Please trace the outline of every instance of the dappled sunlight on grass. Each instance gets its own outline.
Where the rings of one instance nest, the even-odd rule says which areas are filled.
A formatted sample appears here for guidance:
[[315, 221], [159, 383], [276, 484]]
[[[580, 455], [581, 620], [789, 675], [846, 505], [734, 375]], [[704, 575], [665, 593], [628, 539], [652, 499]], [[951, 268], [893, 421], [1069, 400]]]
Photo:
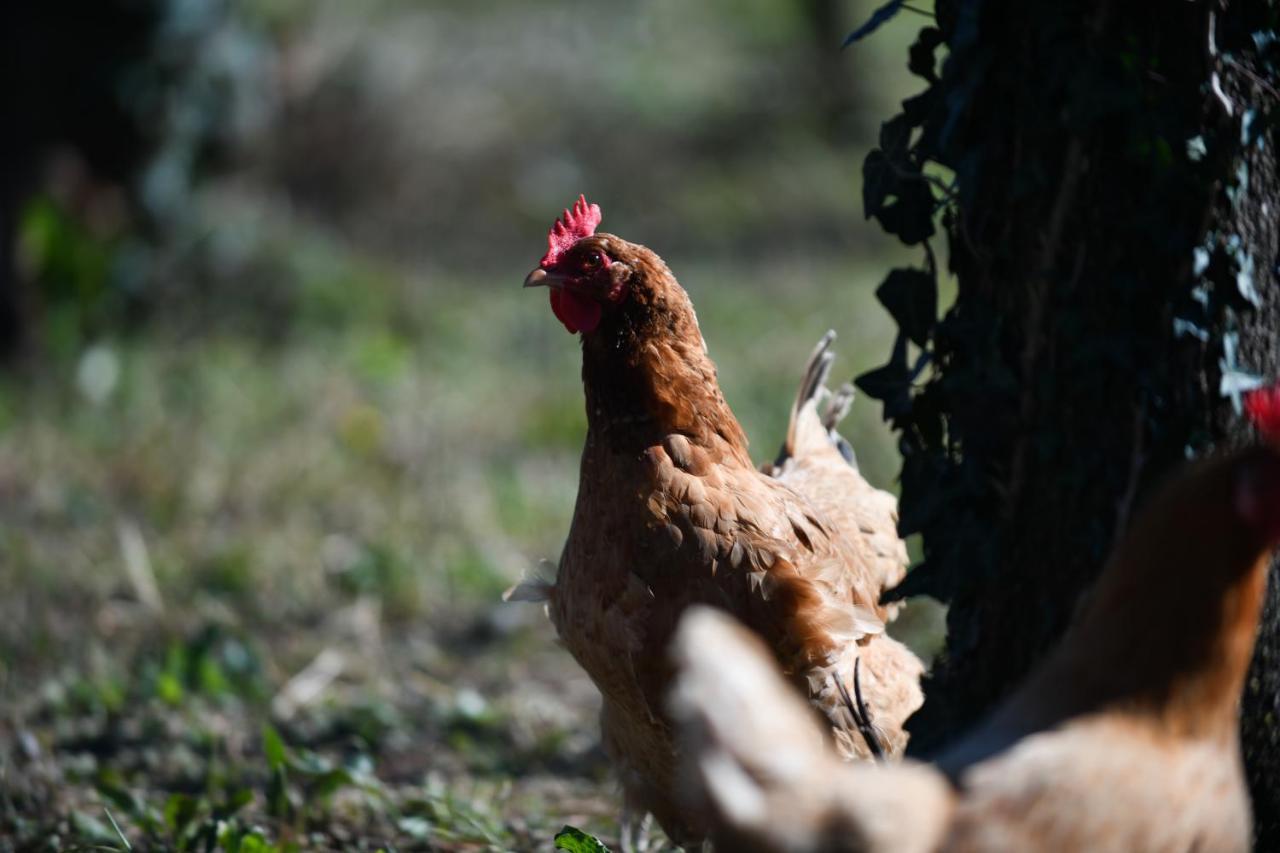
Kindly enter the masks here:
[[[571, 516], [584, 428], [577, 346], [514, 271], [510, 282], [436, 282], [389, 276], [370, 313], [296, 332], [288, 347], [266, 346], [222, 333], [182, 343], [130, 338], [107, 345], [121, 364], [118, 385], [97, 404], [86, 398], [70, 362], [22, 395], [6, 395], [6, 426], [0, 434], [0, 485], [6, 497], [0, 575], [13, 594], [0, 603], [0, 659], [21, 720], [80, 718], [101, 737], [112, 737], [109, 719], [150, 702], [161, 725], [182, 725], [195, 713], [194, 732], [244, 725], [324, 648], [338, 649], [346, 664], [324, 692], [335, 714], [359, 714], [336, 695], [384, 695], [397, 747], [364, 741], [363, 751], [392, 769], [424, 746], [420, 715], [443, 713], [442, 747], [420, 765], [479, 777], [539, 776], [539, 772], [603, 774], [594, 738], [592, 687], [556, 648], [537, 608], [499, 605], [498, 593], [541, 559], [555, 560]], [[800, 365], [829, 320], [851, 318], [837, 370], [851, 376], [888, 343], [884, 325], [870, 319], [872, 272], [809, 263], [732, 271], [690, 264], [686, 274], [731, 403], [744, 419], [759, 458], [770, 455], [781, 435]], [[858, 404], [847, 430], [873, 477], [884, 483], [893, 467], [885, 433], [870, 405]], [[119, 531], [136, 526], [157, 585], [159, 613], [142, 604]], [[247, 682], [200, 645], [210, 630], [232, 638], [250, 667]], [[469, 721], [431, 709], [468, 689], [488, 710]], [[439, 336], [438, 303], [459, 327]], [[583, 704], [550, 699], [568, 682]], [[66, 749], [59, 734], [45, 732], [47, 748]], [[42, 663], [52, 656], [66, 661], [57, 673]], [[592, 806], [596, 822], [612, 807]], [[515, 753], [510, 737], [529, 738]], [[421, 676], [421, 692], [403, 688]]]
[[[39, 850], [72, 844], [256, 851], [294, 849], [547, 849], [564, 823], [614, 840], [618, 800], [598, 739], [596, 690], [554, 639], [540, 607], [500, 603], [500, 592], [527, 572], [552, 573], [573, 512], [585, 423], [578, 342], [553, 318], [544, 294], [519, 287], [543, 251], [549, 219], [581, 189], [606, 204], [604, 228], [660, 251], [691, 294], [726, 394], [761, 460], [774, 456], [806, 355], [828, 327], [840, 333], [834, 379], [842, 382], [884, 360], [893, 331], [872, 293], [897, 252], [858, 217], [857, 164], [880, 110], [901, 95], [906, 30], [824, 79], [812, 57], [829, 46], [793, 3], [615, 4], [589, 17], [574, 3], [464, 7], [385, 0], [359, 4], [245, 0], [237, 13], [278, 37], [280, 118], [227, 174], [200, 184], [173, 230], [151, 246], [122, 213], [86, 228], [79, 197], [51, 189], [27, 205], [19, 249], [41, 301], [33, 357], [0, 380], [0, 830]], [[877, 406], [859, 398], [843, 428], [872, 482], [891, 489], [898, 462]], [[835, 105], [796, 96], [832, 83]]]

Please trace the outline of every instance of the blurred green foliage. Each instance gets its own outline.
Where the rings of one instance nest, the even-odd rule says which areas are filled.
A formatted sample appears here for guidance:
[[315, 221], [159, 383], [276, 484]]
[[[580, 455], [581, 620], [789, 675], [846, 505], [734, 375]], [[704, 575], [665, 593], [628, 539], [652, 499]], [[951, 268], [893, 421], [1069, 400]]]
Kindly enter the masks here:
[[118, 323], [119, 306], [112, 266], [119, 247], [112, 238], [93, 234], [83, 222], [73, 216], [51, 197], [42, 194], [29, 201], [20, 219], [18, 239], [25, 252], [31, 284], [41, 293], [44, 311], [42, 328], [36, 331], [54, 354], [67, 358], [80, 351], [91, 337]]
[[[580, 190], [604, 204], [606, 228], [661, 251], [693, 296], [726, 393], [763, 459], [779, 442], [800, 368], [815, 339], [831, 325], [842, 334], [837, 375], [852, 376], [889, 345], [892, 333], [870, 290], [895, 251], [859, 221], [856, 165], [873, 120], [901, 95], [905, 78], [894, 39], [832, 61], [843, 31], [814, 33], [810, 4], [796, 2], [459, 4], [202, 0], [168, 4], [151, 76], [130, 91], [153, 108], [154, 149], [130, 179], [107, 179], [62, 150], [20, 216], [19, 266], [34, 295], [35, 345], [21, 366], [0, 376], [0, 584], [8, 591], [0, 608], [0, 833], [38, 843], [120, 845], [104, 806], [135, 846], [180, 849], [547, 849], [566, 820], [614, 838], [616, 809], [595, 735], [595, 690], [558, 648], [538, 608], [499, 604], [502, 589], [559, 551], [572, 511], [584, 425], [577, 344], [519, 282], [542, 253], [549, 221]], [[889, 486], [897, 462], [874, 408], [859, 402], [846, 428], [872, 481]], [[914, 631], [926, 646], [938, 626], [926, 616]]]

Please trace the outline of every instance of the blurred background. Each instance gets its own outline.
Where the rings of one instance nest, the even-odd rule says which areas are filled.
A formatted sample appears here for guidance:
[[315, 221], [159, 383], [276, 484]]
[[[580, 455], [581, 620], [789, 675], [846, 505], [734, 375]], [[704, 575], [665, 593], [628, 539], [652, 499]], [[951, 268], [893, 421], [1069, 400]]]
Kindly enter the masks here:
[[[0, 849], [147, 840], [172, 847], [363, 849], [540, 849], [565, 822], [614, 838], [617, 803], [597, 741], [595, 690], [554, 641], [539, 607], [500, 604], [500, 591], [544, 559], [554, 563], [572, 513], [584, 427], [578, 344], [520, 282], [544, 252], [547, 226], [581, 191], [604, 208], [604, 229], [659, 251], [691, 294], [728, 398], [762, 459], [774, 453], [806, 353], [829, 326], [839, 331], [840, 380], [881, 363], [893, 332], [872, 291], [903, 250], [862, 217], [860, 164], [882, 121], [913, 87], [905, 50], [924, 20], [906, 13], [846, 52], [840, 41], [878, 5], [872, 0], [437, 2], [401, 0], [53, 0], [0, 11], [6, 70], [0, 241], [0, 833]], [[891, 488], [899, 464], [877, 405], [859, 399], [845, 428], [872, 483]], [[899, 627], [925, 654], [938, 642], [938, 614], [915, 609]]]

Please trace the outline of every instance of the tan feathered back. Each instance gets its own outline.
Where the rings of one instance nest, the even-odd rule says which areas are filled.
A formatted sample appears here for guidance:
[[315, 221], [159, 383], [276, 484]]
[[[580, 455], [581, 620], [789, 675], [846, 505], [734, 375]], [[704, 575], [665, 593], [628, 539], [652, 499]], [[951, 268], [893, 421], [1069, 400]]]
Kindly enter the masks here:
[[837, 335], [832, 329], [823, 336], [810, 356], [791, 414], [785, 441], [775, 461], [761, 468], [808, 499], [843, 533], [858, 533], [874, 566], [877, 595], [897, 585], [905, 574], [909, 556], [897, 530], [897, 499], [889, 492], [873, 487], [860, 473], [851, 445], [836, 430], [853, 401], [854, 389], [847, 383], [832, 393], [826, 384], [835, 356], [832, 347]]

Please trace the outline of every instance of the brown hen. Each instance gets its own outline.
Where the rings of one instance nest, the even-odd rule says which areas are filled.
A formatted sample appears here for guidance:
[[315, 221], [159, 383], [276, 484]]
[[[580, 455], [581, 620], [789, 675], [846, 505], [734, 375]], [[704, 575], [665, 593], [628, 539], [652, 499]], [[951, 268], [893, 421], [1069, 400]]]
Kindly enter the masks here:
[[703, 814], [682, 804], [675, 787], [677, 761], [664, 701], [673, 673], [667, 651], [673, 631], [688, 606], [703, 603], [730, 613], [761, 637], [784, 672], [826, 716], [843, 755], [867, 756], [869, 744], [848, 729], [837, 682], [850, 686], [855, 660], [861, 658], [861, 681], [884, 751], [895, 756], [906, 745], [901, 723], [920, 703], [921, 663], [910, 651], [883, 633], [887, 613], [877, 602], [884, 587], [900, 578], [905, 560], [891, 496], [872, 489], [840, 454], [818, 412], [830, 359], [826, 337], [809, 365], [783, 452], [769, 475], [755, 468], [748, 454], [746, 436], [721, 393], [690, 299], [661, 259], [649, 249], [608, 234], [594, 234], [600, 211], [582, 200], [551, 230], [549, 251], [525, 286], [548, 286], [554, 312], [570, 332], [581, 332], [588, 427], [574, 517], [554, 584], [522, 584], [509, 597], [547, 597], [550, 616], [564, 644], [601, 690], [603, 741], [622, 779], [627, 820], [650, 811], [677, 844], [694, 844], [706, 835]]
[[[1074, 623], [1046, 661], [996, 713], [931, 765], [907, 763], [891, 767], [848, 767], [825, 750], [793, 697], [760, 661], [766, 660], [753, 640], [711, 612], [694, 612], [682, 627], [674, 650], [682, 671], [671, 701], [683, 735], [687, 770], [716, 824], [716, 833], [732, 849], [898, 851], [1244, 851], [1250, 846], [1250, 819], [1238, 737], [1238, 708], [1273, 550], [1280, 538], [1280, 450], [1260, 446], [1193, 465], [1150, 501], [1121, 541]], [[1280, 392], [1252, 404], [1260, 427], [1280, 442]]]

